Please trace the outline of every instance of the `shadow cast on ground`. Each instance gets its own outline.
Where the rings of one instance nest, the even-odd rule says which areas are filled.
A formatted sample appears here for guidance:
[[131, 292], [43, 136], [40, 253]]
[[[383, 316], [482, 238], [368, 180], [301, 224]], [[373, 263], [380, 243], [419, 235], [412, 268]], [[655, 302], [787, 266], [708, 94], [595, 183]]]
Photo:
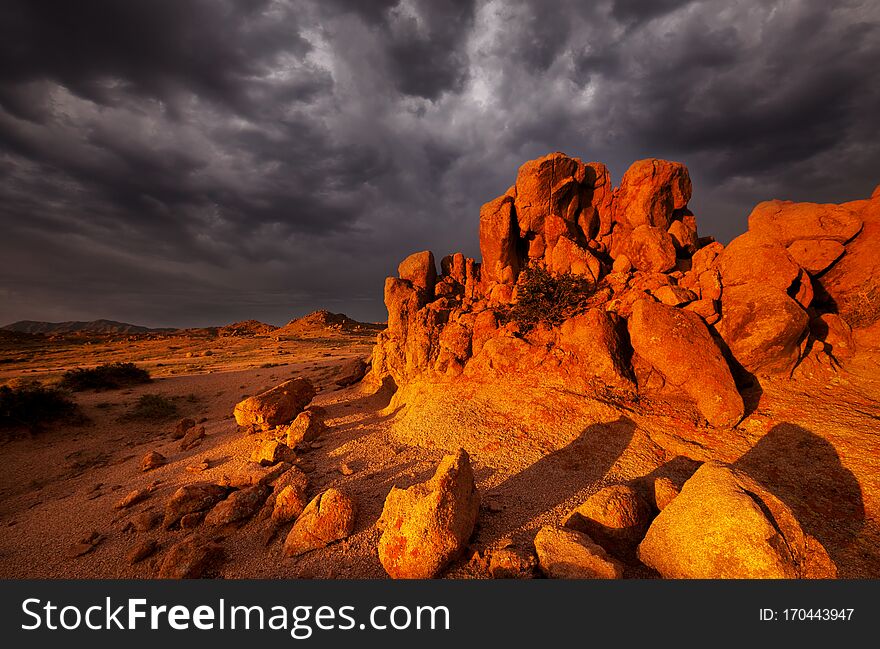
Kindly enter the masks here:
[[560, 505], [591, 484], [601, 481], [630, 443], [636, 428], [635, 423], [626, 416], [611, 422], [593, 424], [584, 429], [578, 437], [566, 446], [544, 457], [517, 474], [512, 476], [493, 489], [494, 498], [505, 506], [502, 523], [505, 529], [512, 531], [525, 525], [539, 515]]
[[[861, 488], [853, 473], [844, 467], [833, 445], [821, 437], [799, 426], [789, 423], [783, 423], [775, 426], [751, 449], [735, 462], [733, 466], [749, 474], [788, 506], [805, 531], [821, 543], [839, 568], [848, 563], [846, 556], [849, 548], [859, 535], [865, 523], [865, 512]], [[849, 576], [842, 570], [841, 577]]]

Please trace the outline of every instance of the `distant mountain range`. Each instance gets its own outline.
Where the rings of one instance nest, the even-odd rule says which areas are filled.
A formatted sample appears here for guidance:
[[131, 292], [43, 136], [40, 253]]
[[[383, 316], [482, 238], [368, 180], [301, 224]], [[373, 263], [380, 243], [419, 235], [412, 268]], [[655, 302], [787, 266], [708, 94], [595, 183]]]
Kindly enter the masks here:
[[362, 323], [354, 320], [343, 314], [337, 314], [324, 310], [320, 310], [293, 321], [281, 328], [254, 320], [233, 323], [222, 327], [214, 327], [183, 329], [171, 328], [150, 328], [133, 324], [103, 319], [88, 321], [49, 322], [24, 320], [0, 327], [0, 331], [22, 334], [54, 336], [101, 335], [122, 335], [179, 332], [179, 335], [246, 336], [272, 335], [279, 337], [329, 331], [343, 332], [354, 331], [360, 332], [382, 329], [385, 324]]
[[173, 331], [173, 329], [159, 329], [146, 327], [104, 319], [85, 322], [81, 321], [70, 321], [57, 323], [25, 320], [6, 325], [2, 329], [14, 332], [32, 334], [59, 335], [83, 333], [94, 334], [134, 334], [167, 331]]

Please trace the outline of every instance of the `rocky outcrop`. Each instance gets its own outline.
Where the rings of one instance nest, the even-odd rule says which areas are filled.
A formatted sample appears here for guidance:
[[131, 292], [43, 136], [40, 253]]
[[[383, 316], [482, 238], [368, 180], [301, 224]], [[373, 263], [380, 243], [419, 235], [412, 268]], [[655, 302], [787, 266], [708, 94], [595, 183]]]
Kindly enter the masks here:
[[591, 309], [583, 313], [567, 320], [560, 325], [556, 342], [558, 349], [567, 355], [565, 365], [579, 368], [571, 376], [573, 380], [585, 379], [588, 383], [595, 379], [610, 385], [631, 388], [634, 381], [627, 364], [627, 348], [621, 319], [614, 314], [597, 309]]
[[672, 225], [676, 213], [685, 209], [691, 197], [692, 185], [687, 168], [680, 163], [654, 159], [645, 159], [633, 163], [624, 175], [620, 185], [615, 191], [613, 213], [615, 223], [634, 228], [645, 225], [666, 230]]
[[734, 358], [748, 371], [756, 374], [789, 373], [799, 360], [809, 319], [807, 312], [785, 292], [756, 283], [746, 284], [725, 288], [722, 303], [723, 317], [715, 328], [724, 340]]
[[291, 422], [297, 414], [303, 411], [316, 394], [312, 383], [304, 378], [295, 378], [257, 395], [243, 400], [234, 407], [234, 415], [238, 426], [245, 426], [252, 425], [263, 428], [267, 428]]
[[393, 488], [387, 497], [379, 523], [382, 533], [378, 548], [379, 558], [386, 572], [393, 578], [423, 579], [435, 577], [447, 564], [459, 555], [473, 532], [479, 508], [479, 495], [476, 489], [468, 454], [460, 449], [456, 454], [444, 456], [431, 480], [403, 489]]
[[556, 153], [523, 164], [513, 185], [503, 195], [483, 205], [479, 217], [481, 262], [458, 253], [443, 258], [438, 276], [430, 251], [413, 254], [400, 265], [399, 276], [386, 279], [387, 329], [379, 334], [372, 361], [372, 377], [378, 382], [390, 379], [398, 386], [449, 380], [462, 375], [473, 381], [517, 380], [590, 396], [611, 391], [665, 398], [686, 395], [710, 426], [734, 427], [745, 411], [734, 380], [772, 375], [789, 376], [809, 353], [827, 353], [830, 343], [821, 337], [841, 330], [809, 326], [823, 315], [839, 315], [850, 328], [866, 327], [880, 320], [880, 263], [872, 252], [880, 239], [880, 199], [836, 205], [768, 201], [757, 206], [749, 219], [749, 230], [726, 246], [698, 234], [697, 217], [687, 208], [692, 189], [687, 168], [680, 163], [653, 159], [634, 162], [615, 190], [606, 166]]
[[834, 564], [817, 540], [805, 534], [789, 508], [780, 500], [744, 473], [719, 464], [706, 463], [684, 484], [680, 493], [666, 505], [652, 524], [639, 547], [639, 558], [667, 578], [827, 578], [836, 576]]
[[647, 225], [640, 225], [630, 232], [628, 240], [624, 250], [627, 257], [631, 263], [637, 270], [649, 273], [664, 273], [672, 270], [676, 265], [676, 252], [673, 240], [670, 234], [663, 229]]
[[800, 241], [836, 241], [842, 243], [849, 241], [859, 233], [863, 225], [862, 220], [850, 206], [829, 204], [799, 203], [788, 201], [773, 200], [763, 202], [756, 206], [748, 218], [750, 232], [767, 239], [775, 241], [786, 247]]

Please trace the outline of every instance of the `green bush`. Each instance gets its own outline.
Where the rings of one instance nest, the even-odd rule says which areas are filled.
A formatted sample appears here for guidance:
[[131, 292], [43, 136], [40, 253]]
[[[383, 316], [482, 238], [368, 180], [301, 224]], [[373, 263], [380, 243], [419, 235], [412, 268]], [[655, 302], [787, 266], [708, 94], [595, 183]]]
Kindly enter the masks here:
[[26, 428], [32, 431], [38, 430], [45, 424], [61, 420], [78, 421], [82, 419], [82, 415], [77, 405], [59, 390], [45, 387], [36, 382], [29, 382], [14, 387], [6, 386], [0, 387], [0, 429]]
[[60, 384], [61, 388], [73, 391], [96, 390], [107, 390], [151, 382], [151, 378], [148, 372], [132, 363], [116, 363], [102, 365], [92, 369], [77, 368], [66, 372], [62, 377]]
[[154, 394], [145, 394], [140, 397], [132, 410], [125, 414], [121, 419], [128, 420], [139, 420], [160, 421], [175, 418], [178, 414], [178, 407], [172, 400], [160, 395]]
[[516, 289], [517, 301], [506, 312], [499, 314], [503, 321], [519, 323], [526, 331], [532, 328], [539, 322], [545, 322], [554, 327], [585, 309], [596, 290], [595, 283], [581, 276], [570, 273], [554, 275], [542, 267], [530, 266], [522, 271], [518, 280]]

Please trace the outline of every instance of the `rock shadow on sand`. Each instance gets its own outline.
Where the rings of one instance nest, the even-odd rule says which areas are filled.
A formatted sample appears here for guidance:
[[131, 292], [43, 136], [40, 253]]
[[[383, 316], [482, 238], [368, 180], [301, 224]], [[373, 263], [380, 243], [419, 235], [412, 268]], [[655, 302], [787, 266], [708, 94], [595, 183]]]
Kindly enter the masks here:
[[849, 549], [860, 534], [865, 523], [865, 512], [861, 487], [854, 474], [844, 467], [833, 445], [821, 437], [799, 426], [789, 423], [783, 423], [775, 426], [751, 449], [732, 465], [749, 474], [788, 506], [804, 530], [819, 541], [839, 567], [849, 563], [846, 557]]
[[564, 447], [547, 455], [517, 474], [510, 477], [492, 490], [494, 499], [507, 506], [503, 515], [505, 529], [512, 531], [525, 525], [541, 514], [556, 507], [591, 485], [601, 481], [629, 445], [636, 430], [636, 423], [625, 416], [610, 422], [593, 424], [584, 429], [577, 438]]

